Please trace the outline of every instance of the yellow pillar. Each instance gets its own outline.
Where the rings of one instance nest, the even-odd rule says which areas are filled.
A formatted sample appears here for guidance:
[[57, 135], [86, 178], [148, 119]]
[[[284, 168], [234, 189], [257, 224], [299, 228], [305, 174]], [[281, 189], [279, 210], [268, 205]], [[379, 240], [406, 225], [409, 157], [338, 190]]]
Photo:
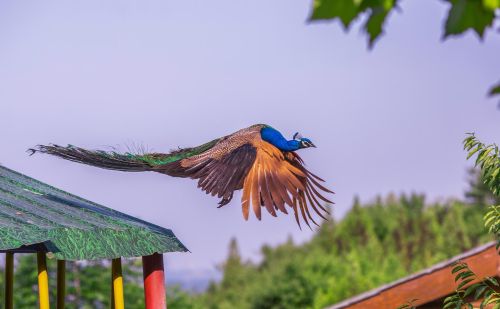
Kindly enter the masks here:
[[123, 284], [123, 280], [121, 262], [121, 258], [112, 259], [112, 308], [117, 309], [124, 309], [124, 303]]
[[37, 252], [38, 275], [38, 279], [39, 301], [39, 309], [50, 309], [49, 294], [48, 276], [45, 252]]
[[14, 273], [13, 266], [14, 254], [10, 252], [6, 252], [5, 267], [5, 309], [13, 309], [13, 279]]
[[58, 260], [57, 263], [57, 304], [56, 308], [59, 309], [64, 309], [65, 305], [65, 294], [66, 290], [65, 279], [66, 265], [66, 261], [64, 260]]
[[[110, 298], [111, 296], [110, 305], [110, 309], [115, 309], [115, 305], [114, 290], [114, 286], [113, 282], [114, 282], [113, 278], [113, 274], [112, 274], [110, 283], [111, 285], [111, 293]], [[112, 271], [113, 273], [113, 270]]]

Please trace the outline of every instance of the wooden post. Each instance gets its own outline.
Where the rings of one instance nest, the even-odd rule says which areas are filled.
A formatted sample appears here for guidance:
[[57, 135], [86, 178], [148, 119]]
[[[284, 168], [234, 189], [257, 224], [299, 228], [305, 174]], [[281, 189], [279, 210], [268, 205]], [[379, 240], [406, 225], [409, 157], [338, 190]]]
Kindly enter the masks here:
[[121, 258], [117, 258], [112, 260], [112, 291], [113, 295], [112, 300], [112, 308], [117, 309], [124, 309], [124, 303], [123, 284], [123, 280], [121, 262]]
[[37, 252], [38, 276], [39, 303], [39, 309], [50, 309], [49, 294], [48, 275], [47, 271], [46, 256], [45, 252]]
[[13, 265], [14, 255], [11, 251], [6, 253], [5, 262], [5, 309], [13, 309], [13, 282], [14, 272]]
[[65, 294], [66, 290], [65, 279], [66, 265], [66, 261], [64, 260], [58, 260], [57, 263], [57, 304], [56, 308], [59, 309], [64, 309], [65, 307]]
[[167, 308], [166, 299], [165, 279], [164, 272], [163, 255], [155, 253], [152, 255], [142, 257], [143, 265], [144, 291], [145, 297], [145, 301], [146, 309], [163, 309]]

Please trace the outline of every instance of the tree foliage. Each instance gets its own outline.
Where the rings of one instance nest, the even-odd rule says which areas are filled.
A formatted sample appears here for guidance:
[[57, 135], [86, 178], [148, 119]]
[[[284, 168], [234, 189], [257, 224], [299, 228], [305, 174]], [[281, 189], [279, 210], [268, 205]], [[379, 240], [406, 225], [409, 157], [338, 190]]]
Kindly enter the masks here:
[[[311, 21], [325, 20], [339, 20], [347, 31], [355, 19], [365, 18], [366, 20], [362, 27], [368, 38], [369, 47], [373, 47], [374, 42], [383, 34], [386, 21], [390, 14], [394, 11], [399, 9], [398, 5], [401, 0], [313, 0], [313, 9], [310, 18]], [[492, 27], [496, 18], [495, 11], [500, 8], [500, 0], [444, 0], [449, 4], [450, 8], [446, 17], [443, 36], [444, 38], [465, 33], [466, 31], [470, 30], [477, 34], [482, 39], [486, 31]]]
[[[361, 29], [367, 36], [369, 48], [372, 48], [376, 42], [384, 32], [387, 20], [394, 11], [400, 10], [399, 4], [400, 0], [313, 0], [313, 7], [312, 12], [309, 18], [310, 21], [339, 20], [345, 29], [349, 30], [353, 22], [358, 19], [365, 19]], [[493, 28], [495, 20], [499, 21], [498, 11], [500, 8], [500, 0], [445, 0], [449, 5], [449, 9], [444, 23], [443, 36], [444, 39], [453, 36], [461, 35], [469, 31], [476, 33], [479, 38], [483, 39], [487, 31]], [[500, 83], [490, 89], [489, 94], [491, 96], [500, 94]]]
[[[442, 204], [426, 204], [424, 196], [413, 194], [398, 197], [391, 195], [363, 205], [356, 199], [353, 207], [345, 217], [338, 221], [332, 220], [322, 224], [310, 241], [296, 245], [291, 238], [286, 242], [276, 247], [265, 246], [261, 249], [262, 261], [258, 263], [244, 261], [238, 253], [236, 241], [231, 242], [227, 259], [220, 268], [224, 275], [220, 282], [214, 282], [206, 292], [192, 297], [192, 302], [180, 308], [322, 308], [352, 296], [400, 278], [458, 254], [472, 247], [491, 239], [485, 230], [477, 227], [482, 225], [482, 214], [485, 210], [486, 205], [471, 204], [455, 200]], [[408, 303], [406, 308], [412, 308], [412, 304]]]
[[464, 141], [464, 149], [468, 152], [467, 159], [469, 159], [475, 155], [476, 155], [475, 166], [480, 168], [483, 181], [496, 196], [500, 195], [500, 154], [498, 146], [494, 144], [487, 145], [479, 141], [473, 133], [467, 136]]
[[[482, 296], [481, 308], [491, 304], [495, 304], [495, 308], [500, 308], [500, 293], [497, 292], [500, 286], [499, 282], [494, 278], [489, 277], [482, 279], [478, 282], [467, 286], [470, 282], [481, 279], [470, 269], [466, 263], [460, 262], [455, 265], [451, 272], [456, 275], [455, 280], [458, 284], [456, 293], [444, 300], [444, 308], [463, 308], [461, 307], [473, 308], [472, 304], [465, 299], [471, 295], [475, 301]], [[474, 134], [469, 134], [464, 141], [464, 148], [468, 153], [467, 160], [476, 155], [475, 166], [480, 168], [481, 172], [480, 177], [484, 183], [495, 196], [495, 203], [500, 196], [500, 154], [498, 146], [494, 145], [487, 145], [479, 141]], [[484, 219], [484, 225], [489, 233], [493, 234], [497, 240], [497, 251], [500, 246], [500, 205], [490, 205]]]

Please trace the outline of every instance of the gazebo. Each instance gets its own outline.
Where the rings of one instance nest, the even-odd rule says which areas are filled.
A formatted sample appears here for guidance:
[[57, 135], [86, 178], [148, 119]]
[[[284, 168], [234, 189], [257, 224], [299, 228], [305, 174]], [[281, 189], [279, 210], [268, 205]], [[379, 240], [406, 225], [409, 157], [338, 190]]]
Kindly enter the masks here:
[[0, 165], [0, 252], [5, 253], [5, 290], [4, 309], [13, 309], [14, 253], [32, 253], [37, 255], [39, 305], [41, 309], [50, 309], [48, 277], [46, 257], [57, 259], [57, 309], [65, 308], [65, 261], [111, 259], [111, 304], [114, 309], [124, 309], [123, 282], [121, 263], [121, 257], [142, 257], [143, 269], [145, 304], [148, 309], [166, 309], [166, 301], [163, 258], [163, 252], [187, 252], [186, 248], [176, 237], [172, 231], [81, 198], [4, 167]]

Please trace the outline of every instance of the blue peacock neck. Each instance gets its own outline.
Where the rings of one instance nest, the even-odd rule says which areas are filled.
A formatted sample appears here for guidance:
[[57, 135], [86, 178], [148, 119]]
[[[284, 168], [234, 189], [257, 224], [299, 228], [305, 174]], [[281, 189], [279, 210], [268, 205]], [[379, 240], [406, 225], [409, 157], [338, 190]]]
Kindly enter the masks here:
[[274, 128], [270, 127], [264, 127], [261, 131], [261, 138], [266, 141], [270, 143], [279, 149], [283, 151], [295, 151], [300, 149], [300, 142], [296, 140], [286, 140], [282, 134]]

